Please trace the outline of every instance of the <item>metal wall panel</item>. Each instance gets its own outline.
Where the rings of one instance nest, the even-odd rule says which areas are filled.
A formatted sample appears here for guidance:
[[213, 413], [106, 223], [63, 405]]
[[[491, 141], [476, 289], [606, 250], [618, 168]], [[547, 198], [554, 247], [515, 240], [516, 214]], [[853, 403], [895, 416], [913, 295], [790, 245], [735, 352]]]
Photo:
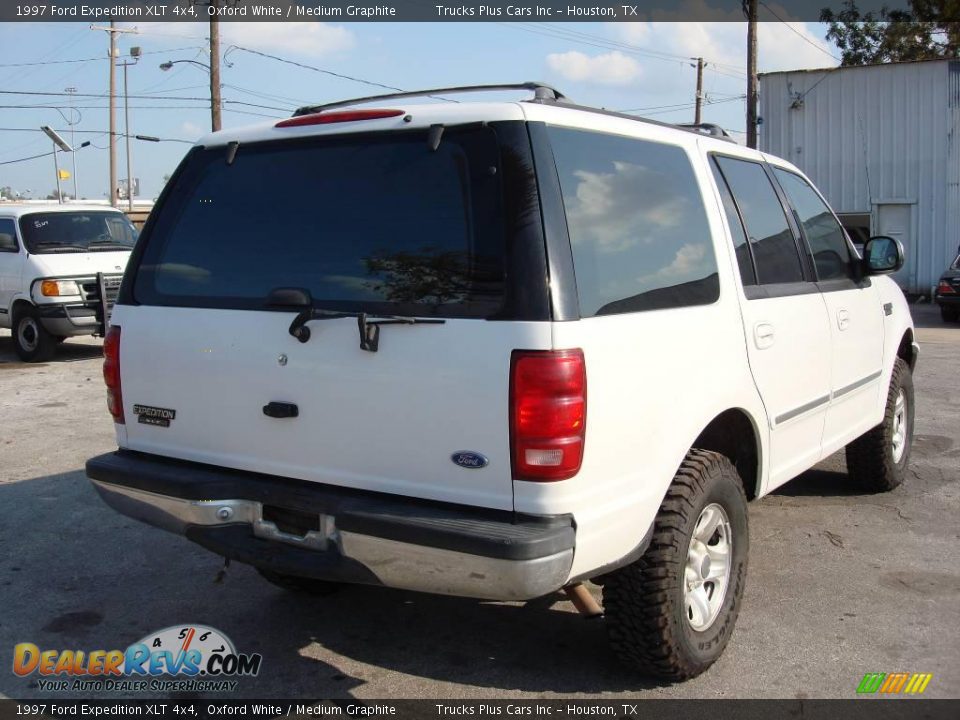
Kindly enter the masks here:
[[904, 280], [909, 291], [926, 294], [956, 253], [960, 238], [960, 61], [936, 61], [766, 74], [760, 77], [760, 149], [791, 161], [811, 177], [838, 213], [870, 213], [876, 224], [879, 203], [912, 203], [912, 257], [910, 277]]

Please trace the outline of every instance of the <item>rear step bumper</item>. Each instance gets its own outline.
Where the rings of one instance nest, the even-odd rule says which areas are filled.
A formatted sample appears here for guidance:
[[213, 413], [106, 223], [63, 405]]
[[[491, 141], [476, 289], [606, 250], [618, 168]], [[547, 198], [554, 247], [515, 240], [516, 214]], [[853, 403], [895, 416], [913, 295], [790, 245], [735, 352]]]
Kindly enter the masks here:
[[105, 502], [122, 514], [184, 536], [219, 555], [284, 574], [338, 581], [369, 584], [433, 593], [502, 600], [532, 599], [560, 589], [567, 581], [574, 556], [575, 530], [570, 515], [541, 517], [423, 501], [199, 464], [128, 451], [118, 451], [93, 458], [86, 463], [86, 473]]

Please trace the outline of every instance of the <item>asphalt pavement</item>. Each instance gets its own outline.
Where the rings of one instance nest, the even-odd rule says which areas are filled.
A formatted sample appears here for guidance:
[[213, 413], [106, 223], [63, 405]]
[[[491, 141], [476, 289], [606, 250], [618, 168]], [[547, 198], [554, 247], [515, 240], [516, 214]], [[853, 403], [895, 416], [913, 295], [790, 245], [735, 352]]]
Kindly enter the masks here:
[[915, 442], [909, 481], [889, 495], [862, 495], [847, 480], [842, 452], [750, 506], [751, 550], [747, 587], [736, 631], [723, 658], [703, 676], [679, 685], [664, 685], [621, 669], [607, 648], [603, 621], [584, 621], [560, 594], [526, 603], [485, 602], [355, 586], [323, 598], [293, 594], [266, 583], [251, 568], [234, 563], [224, 575], [222, 561], [186, 540], [130, 521], [104, 506], [83, 475], [86, 458], [115, 448], [101, 375], [100, 342], [93, 339], [68, 340], [54, 361], [29, 366], [16, 361], [8, 331], [0, 330], [0, 659], [0, 697], [49, 697], [32, 678], [18, 678], [9, 669], [14, 643], [32, 642], [44, 649], [121, 649], [152, 631], [179, 624], [202, 623], [222, 630], [243, 651], [263, 654], [263, 669], [226, 697], [323, 698], [654, 698], [851, 698], [865, 672], [932, 672], [926, 697], [960, 697], [960, 372], [960, 325], [945, 326], [931, 306], [914, 306], [922, 355], [915, 376], [917, 399]]

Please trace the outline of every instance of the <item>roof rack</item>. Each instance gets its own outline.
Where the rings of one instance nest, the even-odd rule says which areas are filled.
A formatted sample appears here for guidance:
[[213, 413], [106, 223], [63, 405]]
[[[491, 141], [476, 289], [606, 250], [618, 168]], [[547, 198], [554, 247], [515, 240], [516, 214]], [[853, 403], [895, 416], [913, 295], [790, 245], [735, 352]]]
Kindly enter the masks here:
[[674, 128], [731, 142], [736, 142], [722, 127], [711, 123], [689, 124], [672, 124], [629, 114], [576, 104], [556, 88], [541, 82], [523, 82], [512, 84], [494, 84], [463, 86], [414, 91], [408, 91], [357, 98], [329, 103], [301, 107], [295, 111], [294, 117], [317, 113], [332, 109], [385, 100], [415, 97], [431, 97], [442, 100], [444, 95], [461, 93], [502, 91], [507, 90], [530, 90], [535, 94], [528, 102], [560, 105], [572, 109], [642, 122], [648, 124]]
[[688, 129], [713, 137], [722, 138], [731, 138], [725, 129], [718, 125], [713, 123], [683, 123], [676, 126], [678, 127]]
[[451, 94], [475, 92], [488, 92], [508, 90], [530, 90], [534, 92], [533, 102], [553, 102], [562, 103], [569, 102], [568, 98], [562, 93], [549, 85], [538, 82], [522, 82], [524, 83], [478, 85], [440, 88], [416, 91], [408, 91], [357, 98], [316, 105], [306, 106], [297, 109], [294, 113], [294, 117], [316, 113], [335, 108], [351, 106], [384, 100], [415, 97], [435, 97]]

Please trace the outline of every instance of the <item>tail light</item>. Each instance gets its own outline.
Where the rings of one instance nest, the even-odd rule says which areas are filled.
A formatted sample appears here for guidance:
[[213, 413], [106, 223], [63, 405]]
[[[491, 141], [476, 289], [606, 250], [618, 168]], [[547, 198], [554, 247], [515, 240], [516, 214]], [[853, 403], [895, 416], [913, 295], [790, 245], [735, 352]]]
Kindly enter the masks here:
[[104, 360], [103, 367], [103, 374], [107, 389], [107, 406], [110, 413], [113, 417], [115, 423], [125, 424], [121, 386], [120, 369], [120, 350], [121, 328], [117, 326], [111, 326], [107, 332], [103, 345]]
[[939, 294], [956, 294], [956, 290], [951, 286], [949, 282], [941, 280], [938, 285], [937, 292]]
[[579, 349], [554, 351], [513, 351], [511, 362], [510, 412], [513, 479], [532, 481], [553, 481], [569, 479], [579, 472], [583, 456], [586, 416], [586, 373], [583, 352]]

